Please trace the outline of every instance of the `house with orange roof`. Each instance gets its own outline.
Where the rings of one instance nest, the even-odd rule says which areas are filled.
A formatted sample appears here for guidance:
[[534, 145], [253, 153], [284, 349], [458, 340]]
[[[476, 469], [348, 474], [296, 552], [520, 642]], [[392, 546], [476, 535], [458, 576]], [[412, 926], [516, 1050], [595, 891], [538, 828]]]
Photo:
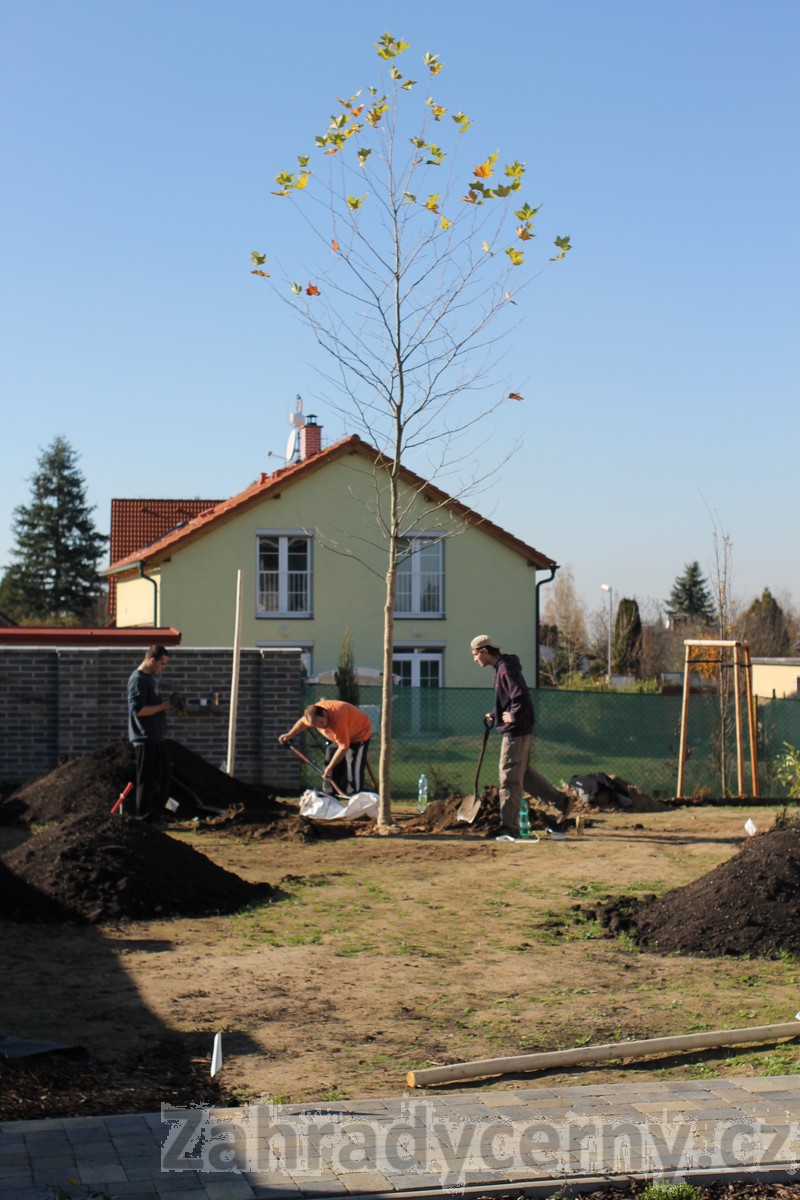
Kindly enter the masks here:
[[[219, 647], [233, 644], [238, 571], [242, 573], [241, 646], [259, 648], [299, 647], [309, 676], [336, 668], [344, 631], [349, 629], [358, 666], [380, 667], [382, 660], [387, 542], [381, 531], [387, 503], [386, 473], [391, 461], [355, 434], [323, 447], [321, 427], [308, 415], [299, 431], [299, 458], [271, 473], [263, 473], [252, 485], [229, 499], [207, 505], [141, 546], [123, 549], [112, 539], [112, 562], [103, 573], [116, 588], [115, 621], [118, 628], [171, 626], [181, 630], [183, 647]], [[532, 684], [536, 650], [538, 572], [548, 572], [538, 583], [551, 579], [558, 568], [556, 562], [403, 466], [400, 472], [404, 517], [395, 611], [394, 669], [402, 682], [413, 686], [481, 687], [469, 649], [470, 638], [486, 631], [519, 656]]]
[[[221, 502], [217, 499], [140, 499], [114, 498], [111, 503], [110, 540], [110, 560], [112, 564], [151, 544], [206, 510]], [[112, 575], [109, 579], [108, 610], [112, 618], [116, 612], [116, 579]]]

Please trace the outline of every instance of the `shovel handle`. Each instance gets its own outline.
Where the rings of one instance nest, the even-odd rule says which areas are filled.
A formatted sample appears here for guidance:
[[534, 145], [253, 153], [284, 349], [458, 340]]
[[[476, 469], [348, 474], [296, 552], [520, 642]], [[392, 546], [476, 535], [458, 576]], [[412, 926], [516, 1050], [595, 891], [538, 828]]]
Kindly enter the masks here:
[[[294, 747], [290, 742], [280, 743], [287, 747], [299, 758], [313, 769], [325, 780], [324, 772], [311, 760]], [[330, 783], [336, 794], [347, 802], [351, 799], [347, 794], [342, 791], [332, 779], [328, 778], [326, 781]]]
[[492, 724], [488, 723], [484, 720], [484, 732], [481, 749], [478, 762], [476, 769], [474, 787], [473, 793], [476, 798], [479, 794], [479, 777], [484, 757], [488, 739], [492, 729]]

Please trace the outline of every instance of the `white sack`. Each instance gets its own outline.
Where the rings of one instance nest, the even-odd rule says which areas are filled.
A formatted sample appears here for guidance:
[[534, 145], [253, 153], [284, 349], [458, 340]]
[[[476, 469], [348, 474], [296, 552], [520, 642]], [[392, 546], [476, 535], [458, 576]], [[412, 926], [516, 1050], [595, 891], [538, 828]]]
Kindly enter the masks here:
[[362, 816], [377, 817], [379, 796], [374, 792], [359, 792], [354, 795], [344, 804], [335, 796], [307, 789], [303, 794], [300, 801], [300, 815], [319, 820], [351, 819]]

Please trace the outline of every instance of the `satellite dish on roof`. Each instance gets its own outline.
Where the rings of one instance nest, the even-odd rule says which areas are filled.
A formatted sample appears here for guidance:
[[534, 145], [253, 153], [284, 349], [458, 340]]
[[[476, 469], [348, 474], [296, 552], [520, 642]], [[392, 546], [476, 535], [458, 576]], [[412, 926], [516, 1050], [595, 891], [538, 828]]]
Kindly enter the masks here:
[[285, 457], [286, 464], [291, 463], [294, 458], [297, 450], [298, 434], [298, 429], [294, 426], [289, 434], [286, 446]]

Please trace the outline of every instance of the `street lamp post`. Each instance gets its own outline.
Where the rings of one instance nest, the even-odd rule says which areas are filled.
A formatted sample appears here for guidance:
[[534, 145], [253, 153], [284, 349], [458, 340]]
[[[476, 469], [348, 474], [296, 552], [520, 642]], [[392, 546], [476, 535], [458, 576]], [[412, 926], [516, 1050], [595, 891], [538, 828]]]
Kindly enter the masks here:
[[608, 634], [607, 672], [608, 686], [610, 690], [612, 681], [612, 631], [613, 609], [613, 589], [611, 585], [606, 584], [602, 584], [601, 589], [608, 593], [609, 599]]

